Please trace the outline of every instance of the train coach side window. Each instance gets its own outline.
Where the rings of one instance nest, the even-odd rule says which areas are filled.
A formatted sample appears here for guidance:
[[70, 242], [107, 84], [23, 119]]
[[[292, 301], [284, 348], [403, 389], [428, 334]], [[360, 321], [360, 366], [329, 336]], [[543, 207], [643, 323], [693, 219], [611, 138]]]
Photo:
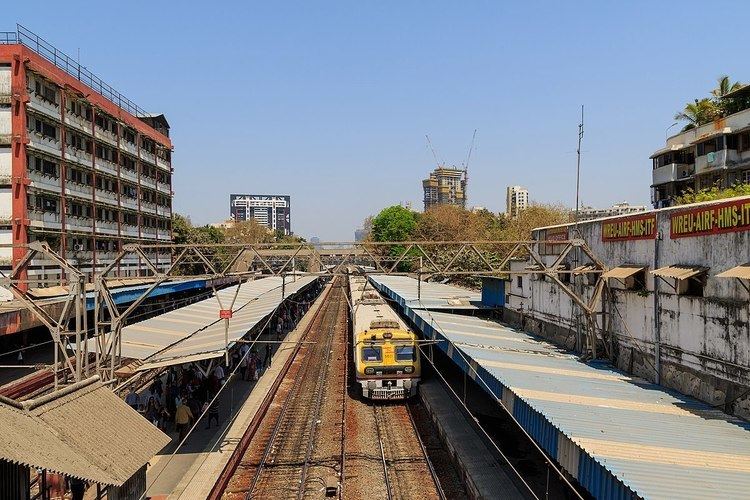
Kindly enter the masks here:
[[379, 347], [374, 347], [370, 346], [368, 347], [363, 347], [361, 357], [362, 361], [371, 362], [382, 362], [382, 349]]
[[407, 346], [396, 346], [395, 350], [396, 352], [396, 361], [415, 361], [416, 359], [414, 346], [409, 345]]

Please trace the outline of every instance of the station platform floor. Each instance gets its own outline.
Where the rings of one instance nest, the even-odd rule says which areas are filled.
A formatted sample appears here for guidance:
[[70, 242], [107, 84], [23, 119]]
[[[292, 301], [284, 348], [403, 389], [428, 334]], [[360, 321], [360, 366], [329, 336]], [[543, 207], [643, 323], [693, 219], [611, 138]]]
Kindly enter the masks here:
[[520, 492], [514, 481], [502, 467], [494, 449], [476, 430], [454, 398], [438, 380], [423, 380], [419, 388], [419, 396], [436, 426], [441, 439], [454, 459], [470, 498], [502, 498], [512, 500], [530, 498]]
[[[169, 434], [174, 440], [150, 461], [147, 473], [147, 496], [155, 500], [178, 499], [182, 500], [203, 499], [207, 497], [258, 410], [263, 400], [270, 390], [286, 362], [293, 353], [295, 345], [314, 316], [314, 312], [319, 308], [325, 295], [324, 291], [292, 331], [288, 333], [273, 355], [271, 363], [256, 382], [242, 380], [239, 371], [226, 382], [226, 388], [220, 393], [219, 400], [220, 424], [206, 431], [204, 422], [200, 421], [183, 446], [175, 453], [178, 442], [176, 431]], [[267, 339], [261, 335], [261, 340]]]

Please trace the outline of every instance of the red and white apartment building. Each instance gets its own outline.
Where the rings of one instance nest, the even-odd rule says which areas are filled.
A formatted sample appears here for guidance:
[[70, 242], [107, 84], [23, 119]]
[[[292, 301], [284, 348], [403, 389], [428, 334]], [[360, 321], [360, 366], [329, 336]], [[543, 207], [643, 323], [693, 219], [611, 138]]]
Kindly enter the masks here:
[[[146, 113], [74, 60], [19, 25], [16, 32], [0, 32], [0, 243], [20, 244], [44, 240], [62, 256], [89, 276], [112, 261], [125, 243], [169, 243], [172, 239], [172, 144], [169, 137], [169, 125], [164, 116]], [[33, 262], [27, 274], [32, 286], [50, 284], [58, 279], [59, 269], [40, 260]], [[123, 277], [144, 275], [148, 270], [136, 257], [122, 262], [116, 272]], [[23, 257], [25, 249], [1, 248], [0, 268], [9, 269]], [[171, 258], [167, 251], [150, 255], [160, 268], [167, 267]]]

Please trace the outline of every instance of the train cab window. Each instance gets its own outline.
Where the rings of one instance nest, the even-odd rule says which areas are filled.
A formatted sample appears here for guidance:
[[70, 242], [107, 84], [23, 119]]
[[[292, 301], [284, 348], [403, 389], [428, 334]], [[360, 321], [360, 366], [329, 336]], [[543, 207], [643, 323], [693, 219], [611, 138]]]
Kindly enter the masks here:
[[382, 347], [367, 346], [369, 347], [363, 347], [362, 350], [361, 357], [362, 361], [371, 362], [382, 362]]
[[395, 346], [396, 360], [399, 361], [415, 361], [416, 359], [414, 346], [410, 345], [406, 346]]

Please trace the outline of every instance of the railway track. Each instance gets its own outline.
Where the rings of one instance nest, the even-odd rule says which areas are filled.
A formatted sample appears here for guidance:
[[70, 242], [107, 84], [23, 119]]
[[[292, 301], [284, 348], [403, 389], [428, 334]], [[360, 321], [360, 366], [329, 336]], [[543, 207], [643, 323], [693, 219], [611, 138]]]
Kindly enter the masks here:
[[336, 379], [346, 375], [346, 303], [341, 286], [334, 284], [306, 334], [305, 340], [309, 342], [299, 348], [282, 381], [277, 387], [263, 418], [252, 433], [239, 464], [223, 492], [223, 498], [302, 498], [306, 496], [324, 496], [315, 493], [332, 484], [337, 491], [342, 458], [343, 381]]
[[386, 498], [391, 499], [430, 498], [445, 499], [439, 479], [419, 435], [407, 403], [391, 404], [376, 402], [371, 407], [373, 412], [381, 456], [384, 481], [386, 488]]
[[267, 403], [251, 425], [232, 460], [236, 465], [231, 475], [210, 497], [229, 499], [280, 498], [340, 498], [437, 499], [446, 498], [406, 402], [371, 402], [360, 398], [355, 384], [349, 385], [349, 339], [347, 305], [343, 288], [335, 282], [312, 320], [297, 351], [281, 378], [269, 394]]

